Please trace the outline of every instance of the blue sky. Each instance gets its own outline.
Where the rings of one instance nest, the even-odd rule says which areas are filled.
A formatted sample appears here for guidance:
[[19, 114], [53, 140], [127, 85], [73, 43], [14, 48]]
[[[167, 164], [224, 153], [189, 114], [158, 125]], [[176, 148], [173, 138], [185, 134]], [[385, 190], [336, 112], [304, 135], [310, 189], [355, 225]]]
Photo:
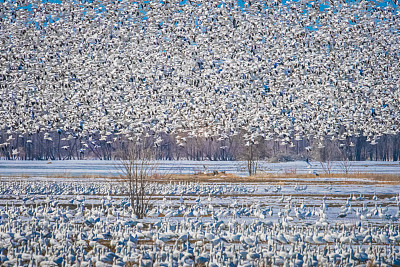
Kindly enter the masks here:
[[[371, 2], [375, 3], [378, 7], [379, 6], [385, 7], [389, 5], [390, 5], [396, 8], [395, 12], [397, 12], [397, 7], [394, 3], [394, 1], [386, 0], [382, 1], [372, 0]], [[322, 12], [327, 8], [329, 7], [329, 2], [327, 1], [320, 1], [320, 11]], [[51, 23], [58, 20], [60, 18], [55, 17], [51, 17], [50, 14], [47, 18], [47, 22], [46, 22], [41, 26], [45, 26], [49, 23]], [[16, 8], [18, 9], [22, 8], [27, 10], [32, 11], [32, 5], [31, 3], [23, 6], [17, 6]], [[297, 2], [300, 0], [281, 0], [281, 3], [288, 6], [293, 2]], [[62, 0], [42, 0], [42, 3], [61, 3]], [[237, 0], [236, 2], [239, 7], [245, 7], [245, 5], [246, 1], [241, 0]], [[186, 4], [189, 0], [183, 0], [178, 3], [182, 5]], [[359, 0], [345, 0], [349, 3], [352, 3], [359, 2]], [[317, 30], [318, 24], [317, 27], [306, 27], [310, 30]], [[13, 0], [0, 0], [0, 3], [4, 3], [4, 1], [13, 2]], [[312, 3], [316, 2], [314, 1], [309, 1], [309, 5], [311, 8]], [[85, 0], [88, 2], [92, 2], [94, 0]], [[354, 22], [349, 21], [349, 24], [353, 24]], [[98, 11], [100, 12], [105, 11], [105, 6], [102, 11]], [[304, 9], [304, 13], [308, 12]], [[147, 17], [142, 18], [147, 20]], [[38, 26], [39, 26], [38, 23], [34, 23]], [[147, 2], [151, 2], [149, 1], [145, 1], [145, 3]], [[164, 1], [160, 1], [161, 3]], [[134, 3], [136, 2], [131, 2]]]

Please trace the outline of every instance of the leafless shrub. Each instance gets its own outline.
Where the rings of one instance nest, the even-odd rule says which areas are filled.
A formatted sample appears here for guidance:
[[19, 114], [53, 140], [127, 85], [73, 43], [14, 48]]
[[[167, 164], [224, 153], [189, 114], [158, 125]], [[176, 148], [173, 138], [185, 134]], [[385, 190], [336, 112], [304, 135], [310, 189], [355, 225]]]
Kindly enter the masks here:
[[293, 168], [295, 167], [291, 168], [284, 169], [284, 174], [287, 175], [296, 175], [297, 173], [297, 168]]
[[341, 169], [342, 173], [347, 174], [351, 173], [353, 169], [353, 165], [351, 161], [347, 160], [345, 161], [341, 161], [339, 165]]
[[151, 162], [150, 154], [146, 153], [146, 150], [138, 150], [133, 146], [127, 153], [124, 158], [120, 162], [120, 167], [121, 175], [120, 173], [121, 180], [127, 183], [128, 189], [129, 198], [131, 202], [131, 206], [135, 215], [140, 219], [144, 217], [148, 208], [150, 198], [145, 191], [148, 189], [149, 183], [150, 178], [155, 175], [157, 167], [155, 163]]
[[249, 176], [253, 176], [257, 174], [257, 172], [259, 169], [259, 151], [257, 146], [258, 142], [250, 141], [248, 141], [248, 142], [245, 147], [247, 147], [245, 149], [244, 158], [246, 162], [246, 169], [248, 173]]
[[253, 158], [249, 158], [247, 161], [247, 169], [249, 176], [252, 176], [257, 174], [258, 167], [259, 163], [258, 160], [257, 160]]
[[322, 170], [324, 173], [325, 174], [329, 176], [332, 174], [333, 163], [332, 161], [328, 161], [324, 162], [320, 161], [320, 163]]

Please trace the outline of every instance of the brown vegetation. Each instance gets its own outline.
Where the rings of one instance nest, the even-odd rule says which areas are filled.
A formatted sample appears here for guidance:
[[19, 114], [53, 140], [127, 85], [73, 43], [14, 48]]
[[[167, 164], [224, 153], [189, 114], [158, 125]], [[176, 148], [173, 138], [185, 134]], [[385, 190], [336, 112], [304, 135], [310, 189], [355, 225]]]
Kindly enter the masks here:
[[[161, 183], [178, 182], [231, 182], [238, 183], [279, 182], [286, 183], [291, 182], [302, 183], [306, 183], [310, 182], [315, 183], [323, 183], [327, 184], [331, 183], [338, 184], [355, 184], [382, 183], [400, 183], [400, 176], [396, 174], [385, 174], [358, 172], [356, 173], [320, 173], [318, 176], [314, 174], [300, 174], [295, 171], [289, 171], [282, 173], [261, 173], [249, 177], [245, 176], [239, 176], [229, 173], [218, 173], [216, 176], [214, 173], [174, 174], [163, 175], [156, 173], [148, 176], [147, 182], [157, 182]], [[50, 181], [60, 179], [72, 179], [83, 180], [108, 179], [116, 181], [125, 181], [119, 176], [90, 175], [88, 174], [77, 176], [73, 176], [69, 174], [60, 174], [56, 175], [47, 175], [44, 177]], [[9, 179], [22, 180], [32, 178], [30, 175], [16, 175], [14, 176], [3, 176]], [[321, 178], [334, 178], [335, 180], [330, 181], [326, 179], [319, 179]], [[287, 180], [289, 179], [297, 179], [295, 180]]]

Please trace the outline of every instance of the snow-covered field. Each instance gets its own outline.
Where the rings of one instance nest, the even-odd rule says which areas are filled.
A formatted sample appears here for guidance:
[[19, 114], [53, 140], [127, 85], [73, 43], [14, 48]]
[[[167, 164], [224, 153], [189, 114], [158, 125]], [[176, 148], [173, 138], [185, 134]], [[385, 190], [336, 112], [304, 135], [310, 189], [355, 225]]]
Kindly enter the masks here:
[[[119, 171], [118, 167], [119, 161], [83, 160], [57, 161], [48, 162], [46, 161], [14, 161], [0, 160], [0, 175], [5, 176], [13, 175], [42, 176], [62, 175], [73, 176], [79, 176], [87, 174], [92, 175], [111, 176], [118, 175]], [[211, 171], [215, 170], [244, 176], [248, 175], [245, 168], [247, 162], [233, 161], [156, 161], [158, 172], [162, 173], [181, 174], [192, 174], [196, 172]], [[311, 166], [304, 161], [297, 161], [295, 162], [273, 163], [259, 162], [260, 168], [260, 172], [273, 173], [308, 173], [314, 170], [320, 173], [324, 172], [323, 168], [320, 162], [310, 162]], [[400, 166], [399, 162], [365, 161], [349, 162], [348, 171], [351, 172], [370, 173], [393, 174], [400, 174]], [[330, 162], [330, 171], [333, 173], [345, 173], [343, 162]]]
[[[393, 183], [380, 183], [361, 178], [348, 180], [339, 178], [320, 180], [279, 179], [269, 183], [198, 183], [194, 182], [150, 183], [147, 189], [150, 206], [144, 219], [139, 219], [132, 213], [126, 184], [109, 178], [63, 179], [37, 179], [26, 177], [14, 177], [3, 177], [0, 183], [0, 261], [6, 266], [30, 264], [44, 266], [106, 266], [110, 265], [171, 266], [191, 266], [195, 264], [211, 266], [266, 266], [272, 264], [298, 266], [318, 265], [323, 266], [369, 264], [400, 265], [400, 232], [399, 225], [400, 185]], [[36, 170], [46, 170], [51, 174], [67, 164], [55, 162], [49, 166], [39, 163], [14, 162], [9, 169], [22, 170], [24, 166], [37, 166]], [[369, 165], [357, 163], [364, 168], [375, 168], [383, 170], [383, 162]], [[96, 167], [96, 162], [90, 161], [83, 173]], [[210, 169], [216, 169], [216, 163], [207, 163]], [[271, 165], [278, 169], [286, 164]], [[222, 162], [222, 167], [233, 166]], [[87, 162], [75, 162], [79, 166]]]

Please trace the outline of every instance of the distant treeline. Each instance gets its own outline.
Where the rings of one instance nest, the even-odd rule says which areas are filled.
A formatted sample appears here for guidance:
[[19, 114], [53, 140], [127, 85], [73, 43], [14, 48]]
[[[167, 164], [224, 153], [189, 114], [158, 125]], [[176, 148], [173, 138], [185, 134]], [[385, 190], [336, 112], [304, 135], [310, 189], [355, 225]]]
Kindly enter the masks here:
[[2, 159], [41, 160], [101, 159], [106, 160], [123, 158], [130, 146], [134, 145], [146, 150], [152, 158], [159, 160], [218, 160], [222, 161], [245, 160], [251, 155], [256, 158], [275, 162], [282, 161], [302, 160], [307, 158], [320, 161], [337, 160], [346, 160], [355, 161], [366, 160], [395, 161], [399, 160], [400, 143], [399, 135], [382, 135], [376, 144], [372, 145], [365, 136], [355, 137], [349, 137], [345, 140], [329, 139], [323, 141], [324, 147], [318, 147], [319, 140], [305, 139], [293, 142], [294, 146], [277, 141], [260, 138], [253, 144], [246, 142], [243, 133], [225, 138], [211, 137], [207, 138], [201, 137], [191, 137], [183, 135], [165, 134], [161, 136], [163, 142], [155, 142], [160, 136], [156, 137], [148, 133], [139, 137], [129, 138], [118, 134], [100, 135], [100, 133], [82, 137], [79, 133], [65, 132], [59, 132], [46, 133], [42, 132], [29, 135], [19, 134], [0, 133], [0, 155]]

